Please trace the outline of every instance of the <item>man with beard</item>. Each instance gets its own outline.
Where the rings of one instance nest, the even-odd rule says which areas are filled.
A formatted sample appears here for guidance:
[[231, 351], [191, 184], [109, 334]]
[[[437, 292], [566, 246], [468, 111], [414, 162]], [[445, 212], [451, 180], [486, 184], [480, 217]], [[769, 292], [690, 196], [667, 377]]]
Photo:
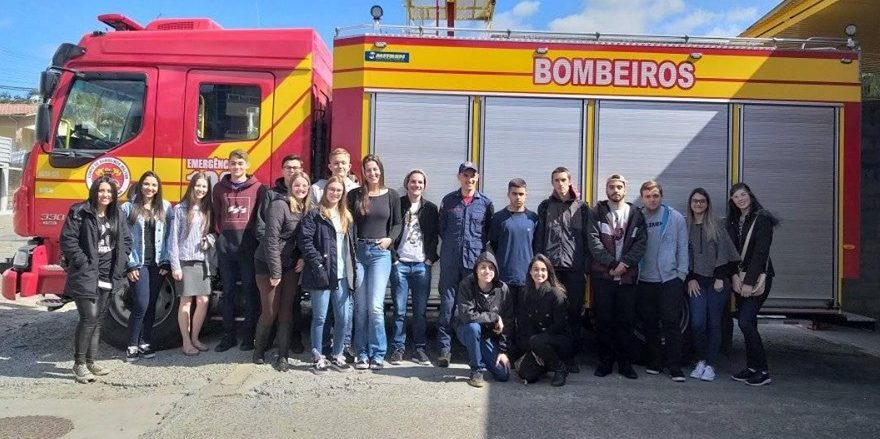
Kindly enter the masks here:
[[627, 378], [635, 380], [638, 376], [631, 365], [634, 347], [633, 332], [636, 310], [636, 286], [638, 278], [638, 265], [645, 253], [647, 238], [644, 218], [639, 209], [625, 201], [627, 183], [623, 175], [613, 174], [606, 181], [607, 200], [598, 202], [590, 214], [589, 248], [593, 258], [591, 268], [594, 299], [593, 304], [597, 322], [597, 332], [600, 362], [594, 374], [602, 378], [611, 373], [615, 359], [618, 364], [618, 372]]

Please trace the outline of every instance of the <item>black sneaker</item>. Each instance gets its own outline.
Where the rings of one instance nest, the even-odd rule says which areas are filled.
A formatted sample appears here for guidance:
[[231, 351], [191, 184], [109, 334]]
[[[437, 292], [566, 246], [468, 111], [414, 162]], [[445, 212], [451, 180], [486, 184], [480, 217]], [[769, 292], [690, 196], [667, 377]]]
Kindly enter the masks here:
[[771, 379], [769, 373], [764, 371], [759, 371], [761, 372], [756, 372], [749, 378], [745, 381], [747, 385], [752, 386], [761, 386], [766, 385], [771, 383]]
[[567, 370], [567, 372], [576, 374], [580, 372], [579, 366], [575, 360], [574, 359], [570, 359], [565, 362], [565, 366]]
[[481, 388], [485, 386], [486, 382], [484, 376], [484, 370], [477, 370], [472, 372], [470, 377], [468, 381], [468, 384], [474, 387]]
[[556, 387], [560, 387], [565, 385], [568, 373], [567, 367], [563, 367], [556, 371], [555, 371], [551, 381], [551, 386]]
[[129, 363], [132, 363], [138, 361], [140, 357], [140, 352], [137, 346], [128, 346], [125, 361]]
[[645, 372], [650, 375], [659, 375], [662, 371], [662, 367], [654, 364], [650, 364], [646, 366], [646, 368]]
[[347, 363], [355, 363], [356, 359], [356, 356], [353, 349], [351, 345], [345, 345], [343, 349], [343, 355]]
[[414, 351], [411, 360], [416, 363], [421, 365], [430, 366], [431, 362], [426, 352], [424, 347], [417, 347]]
[[380, 360], [371, 360], [369, 367], [371, 370], [376, 371], [380, 371], [384, 369], [384, 361]]
[[349, 372], [352, 370], [352, 366], [345, 361], [344, 357], [339, 357], [337, 358], [331, 358], [329, 362], [329, 366], [333, 369], [338, 372]]
[[750, 368], [746, 368], [731, 377], [732, 380], [743, 382], [747, 381], [750, 378], [758, 371]]
[[230, 349], [236, 345], [237, 341], [233, 338], [223, 338], [219, 344], [215, 348], [215, 352], [224, 352]]
[[618, 362], [618, 370], [619, 374], [629, 379], [637, 379], [638, 375], [629, 362]]
[[672, 381], [677, 382], [685, 382], [686, 380], [684, 373], [679, 369], [675, 368], [677, 369], [672, 369], [670, 370], [670, 374]]
[[398, 365], [402, 363], [404, 357], [404, 353], [403, 349], [397, 349], [392, 352], [392, 353], [389, 359], [389, 363], [393, 365]]
[[442, 350], [437, 360], [437, 366], [440, 367], [445, 368], [449, 367], [450, 363], [451, 353], [446, 350]]
[[147, 359], [151, 359], [155, 358], [156, 354], [156, 353], [151, 347], [149, 344], [143, 344], [138, 347], [138, 349], [140, 354], [142, 358]]
[[612, 373], [613, 369], [613, 363], [609, 362], [601, 362], [596, 368], [594, 372], [594, 376], [600, 377], [604, 377]]
[[290, 347], [291, 351], [295, 354], [301, 354], [304, 352], [305, 348], [302, 342], [300, 334], [293, 334], [293, 339]]
[[254, 350], [255, 344], [254, 345], [254, 340], [251, 338], [245, 338], [247, 339], [243, 340], [239, 346], [240, 351], [250, 351]]
[[370, 364], [366, 358], [364, 358], [356, 361], [354, 367], [359, 370], [365, 370], [370, 368]]

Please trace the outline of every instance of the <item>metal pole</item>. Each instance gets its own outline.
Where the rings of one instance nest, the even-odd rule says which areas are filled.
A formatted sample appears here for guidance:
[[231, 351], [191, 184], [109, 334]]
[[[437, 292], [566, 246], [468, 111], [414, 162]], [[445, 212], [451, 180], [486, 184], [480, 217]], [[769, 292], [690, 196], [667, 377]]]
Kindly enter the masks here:
[[[455, 0], [447, 0], [446, 4], [447, 20], [447, 28], [454, 28], [455, 20]], [[452, 30], [447, 31], [447, 36], [451, 37], [454, 36], [454, 31]]]

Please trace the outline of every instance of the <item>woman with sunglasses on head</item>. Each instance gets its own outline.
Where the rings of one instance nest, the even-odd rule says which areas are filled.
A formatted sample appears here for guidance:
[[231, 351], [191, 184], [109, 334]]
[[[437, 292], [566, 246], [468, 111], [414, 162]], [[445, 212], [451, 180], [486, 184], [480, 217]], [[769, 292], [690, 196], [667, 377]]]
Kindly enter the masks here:
[[168, 243], [168, 256], [180, 301], [178, 311], [178, 322], [183, 344], [182, 350], [185, 355], [192, 356], [208, 350], [207, 346], [200, 342], [199, 336], [207, 311], [211, 289], [211, 271], [209, 254], [215, 242], [215, 235], [211, 234], [212, 224], [211, 183], [205, 172], [197, 172], [190, 180], [182, 200], [173, 210]]
[[[296, 240], [301, 218], [310, 207], [308, 199], [310, 180], [306, 174], [301, 172], [294, 172], [286, 178], [284, 184], [288, 190], [286, 198], [277, 198], [271, 201], [265, 219], [265, 229], [263, 237], [255, 253], [255, 263], [256, 283], [260, 292], [261, 306], [261, 313], [257, 323], [253, 361], [257, 364], [263, 364], [265, 351], [268, 347], [271, 328], [277, 318], [277, 334], [278, 356], [275, 366], [280, 371], [288, 371], [290, 367], [288, 360], [294, 325], [298, 324], [301, 292], [298, 284], [303, 263], [296, 246]], [[299, 333], [295, 333], [299, 344]]]
[[133, 362], [141, 358], [150, 359], [155, 357], [155, 352], [151, 344], [155, 309], [160, 287], [167, 272], [167, 255], [166, 240], [169, 229], [166, 225], [171, 216], [171, 204], [163, 199], [161, 182], [157, 174], [152, 171], [147, 171], [141, 177], [131, 198], [120, 207], [129, 228], [132, 239], [132, 247], [128, 262], [128, 277], [132, 299], [132, 308], [129, 320], [129, 339], [126, 357], [126, 362]]
[[689, 238], [689, 270], [686, 281], [686, 286], [690, 308], [690, 324], [698, 361], [689, 377], [711, 382], [716, 376], [715, 369], [721, 345], [721, 323], [724, 310], [730, 296], [730, 278], [735, 273], [739, 256], [734, 245], [725, 229], [724, 223], [716, 219], [712, 210], [712, 204], [708, 192], [702, 188], [696, 188], [690, 193], [686, 218]]
[[67, 277], [63, 295], [74, 298], [80, 318], [75, 331], [75, 347], [73, 371], [76, 382], [87, 383], [95, 381], [95, 376], [105, 375], [109, 372], [95, 363], [99, 347], [101, 323], [108, 309], [111, 295], [122, 291], [126, 285], [125, 275], [131, 246], [129, 230], [119, 210], [117, 199], [118, 191], [116, 181], [104, 175], [91, 184], [88, 200], [71, 206], [61, 231], [60, 246], [66, 265]]
[[744, 336], [747, 360], [746, 368], [731, 377], [735, 380], [753, 386], [762, 386], [771, 382], [764, 346], [758, 330], [757, 314], [770, 292], [774, 274], [770, 253], [774, 227], [779, 224], [779, 220], [760, 204], [748, 185], [741, 182], [732, 186], [728, 203], [727, 230], [741, 257], [739, 272], [732, 277], [732, 288], [736, 295], [737, 314], [738, 324]]

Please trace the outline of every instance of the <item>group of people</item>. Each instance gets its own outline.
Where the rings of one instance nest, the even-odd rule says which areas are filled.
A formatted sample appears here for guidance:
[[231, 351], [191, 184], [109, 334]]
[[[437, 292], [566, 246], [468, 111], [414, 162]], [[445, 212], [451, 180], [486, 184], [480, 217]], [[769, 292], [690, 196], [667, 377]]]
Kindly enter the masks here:
[[[568, 169], [559, 166], [549, 174], [553, 190], [534, 212], [526, 208], [529, 187], [521, 178], [509, 180], [506, 206], [496, 212], [493, 202], [478, 189], [479, 169], [469, 161], [458, 168], [459, 188], [443, 197], [439, 206], [424, 198], [428, 175], [417, 168], [405, 175], [402, 196], [385, 184], [383, 162], [374, 154], [362, 159], [362, 186], [350, 177], [351, 157], [345, 149], [332, 150], [328, 166], [332, 176], [312, 184], [300, 158], [291, 155], [282, 159], [282, 176], [268, 189], [249, 173], [248, 153], [239, 149], [229, 154], [228, 171], [213, 188], [205, 172], [195, 172], [180, 203], [173, 207], [163, 197], [160, 177], [148, 170], [121, 205], [114, 179], [102, 176], [91, 185], [88, 200], [72, 206], [62, 229], [61, 248], [68, 273], [65, 293], [75, 299], [80, 318], [76, 331], [74, 375], [78, 382], [91, 382], [108, 371], [95, 363], [101, 323], [111, 296], [129, 287], [132, 300], [126, 361], [154, 358], [151, 340], [155, 306], [163, 276], [171, 272], [180, 300], [178, 319], [184, 355], [196, 355], [209, 349], [198, 339], [207, 311], [213, 271], [222, 277], [223, 338], [214, 350], [252, 350], [254, 363], [263, 364], [273, 336], [278, 349], [273, 365], [280, 371], [289, 371], [289, 354], [305, 352], [300, 332], [302, 292], [307, 291], [311, 299], [310, 350], [313, 371], [384, 368], [385, 361], [398, 365], [406, 359], [408, 302], [412, 305], [410, 360], [429, 366], [426, 314], [433, 265], [439, 264], [440, 309], [435, 366], [449, 367], [454, 338], [466, 348], [471, 374], [468, 383], [481, 388], [490, 374], [497, 381], [508, 381], [512, 369], [524, 382], [533, 382], [552, 372], [551, 385], [564, 386], [569, 373], [580, 372], [575, 356], [584, 344], [582, 334], [588, 276], [591, 283], [599, 361], [594, 374], [604, 378], [616, 368], [624, 377], [636, 379], [634, 327], [639, 320], [648, 345], [647, 374], [660, 374], [665, 369], [673, 381], [685, 381], [679, 320], [684, 300], [690, 300], [692, 334], [699, 360], [689, 376], [706, 381], [714, 380], [721, 342], [721, 321], [732, 290], [747, 351], [747, 366], [731, 378], [757, 386], [771, 382], [756, 315], [769, 293], [774, 273], [768, 252], [778, 220], [762, 207], [746, 183], [731, 187], [725, 222], [715, 218], [709, 193], [700, 187], [691, 191], [685, 216], [663, 203], [663, 187], [656, 181], [643, 182], [639, 190], [642, 208], [625, 201], [629, 184], [621, 174], [610, 175], [605, 182], [606, 199], [591, 207], [581, 201]], [[384, 299], [390, 282], [393, 304], [392, 334], [386, 334]], [[245, 303], [243, 337], [239, 342], [235, 318], [237, 296]], [[332, 332], [332, 342], [325, 352], [324, 338]]]

